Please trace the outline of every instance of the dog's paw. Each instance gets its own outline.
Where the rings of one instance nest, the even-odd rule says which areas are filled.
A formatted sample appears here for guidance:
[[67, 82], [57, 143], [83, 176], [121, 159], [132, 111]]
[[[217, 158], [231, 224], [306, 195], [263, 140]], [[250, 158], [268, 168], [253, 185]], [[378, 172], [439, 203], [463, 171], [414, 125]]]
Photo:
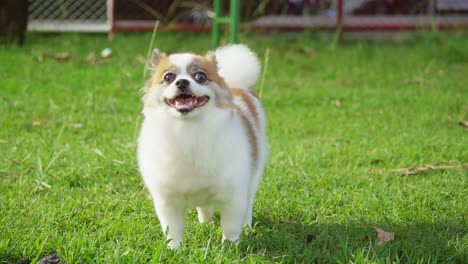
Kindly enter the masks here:
[[222, 243], [229, 244], [238, 245], [240, 240], [238, 236], [236, 237], [238, 238], [229, 238], [224, 235], [223, 235], [222, 239]]
[[182, 241], [169, 240], [167, 246], [168, 248], [172, 250], [176, 250], [179, 249], [182, 242]]

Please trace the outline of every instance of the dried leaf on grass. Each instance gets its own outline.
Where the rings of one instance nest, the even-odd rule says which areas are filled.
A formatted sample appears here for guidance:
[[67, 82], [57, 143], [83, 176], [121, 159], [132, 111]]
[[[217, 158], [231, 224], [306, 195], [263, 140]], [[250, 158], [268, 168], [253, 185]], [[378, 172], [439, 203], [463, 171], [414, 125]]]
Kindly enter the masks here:
[[89, 53], [84, 59], [85, 62], [90, 64], [94, 64], [94, 62], [95, 62], [97, 58], [95, 53], [91, 52], [93, 53]]
[[280, 224], [296, 224], [297, 222], [295, 220], [285, 219], [281, 219], [280, 222]]
[[97, 57], [95, 53], [93, 52], [91, 53], [90, 53], [84, 58], [84, 62], [88, 64], [94, 65], [98, 65], [106, 63], [108, 60], [109, 62], [110, 57], [102, 58]]
[[53, 53], [51, 52], [37, 52], [39, 53], [34, 52], [37, 54], [36, 57], [37, 62], [42, 63], [47, 58], [53, 59], [57, 61], [64, 62], [65, 62], [73, 58], [73, 54], [70, 52]]
[[119, 193], [115, 187], [111, 184], [105, 184], [105, 186], [107, 189], [107, 191], [115, 194], [119, 194]]
[[42, 63], [44, 60], [44, 55], [41, 53], [37, 55], [36, 58], [36, 59], [38, 63]]
[[342, 104], [340, 100], [338, 99], [334, 99], [336, 100], [332, 100], [331, 103], [333, 105], [338, 108], [341, 107]]
[[84, 124], [82, 123], [72, 123], [65, 125], [71, 128], [83, 128], [84, 126]]
[[39, 126], [44, 124], [44, 122], [42, 121], [37, 120], [32, 122], [32, 126]]
[[96, 148], [95, 147], [94, 151], [97, 155], [103, 158], [105, 158], [104, 154], [103, 153], [100, 149]]
[[303, 47], [301, 50], [310, 57], [313, 58], [314, 58], [318, 55], [317, 54], [312, 48], [308, 47]]
[[50, 53], [46, 52], [42, 54], [44, 55], [42, 56], [47, 57], [54, 59], [58, 61], [67, 61], [73, 58], [73, 54], [69, 52], [55, 53]]
[[442, 170], [463, 169], [468, 169], [468, 163], [463, 163], [465, 164], [449, 165], [442, 165], [438, 166], [432, 165], [424, 165], [417, 167], [404, 168], [392, 169], [385, 171], [385, 173], [390, 174], [390, 173], [394, 174], [407, 175], [412, 175], [420, 173], [429, 172], [431, 171]]
[[37, 187], [42, 190], [43, 188], [44, 187], [48, 189], [52, 188], [51, 187], [51, 185], [46, 182], [42, 181], [36, 180], [35, 181], [38, 185]]
[[[44, 58], [50, 58], [58, 61], [65, 62], [70, 60], [73, 58], [73, 54], [70, 52], [54, 53], [46, 52], [42, 52], [36, 57], [38, 62], [41, 63], [46, 59]], [[92, 53], [90, 53], [85, 57], [83, 61], [88, 64], [94, 64], [92, 65], [106, 63], [111, 58], [109, 54], [109, 56], [102, 57], [102, 58], [97, 56], [93, 51]]]
[[391, 232], [387, 232], [377, 227], [374, 227], [374, 228], [377, 233], [377, 244], [381, 245], [382, 244], [385, 242], [391, 241], [394, 240], [395, 234], [396, 233]]
[[459, 122], [459, 125], [465, 128], [468, 128], [468, 120], [463, 120]]

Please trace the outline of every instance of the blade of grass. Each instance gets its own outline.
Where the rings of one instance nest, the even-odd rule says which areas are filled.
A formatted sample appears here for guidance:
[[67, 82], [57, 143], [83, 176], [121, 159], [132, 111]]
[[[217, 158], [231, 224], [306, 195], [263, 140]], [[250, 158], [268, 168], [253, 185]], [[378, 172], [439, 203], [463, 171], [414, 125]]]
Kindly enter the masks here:
[[151, 55], [151, 51], [154, 43], [154, 41], [159, 24], [159, 20], [156, 20], [153, 30], [151, 40], [148, 49], [146, 58], [146, 62], [143, 71], [143, 81], [146, 77], [146, 75], [149, 64], [149, 60]]
[[267, 70], [268, 69], [269, 57], [270, 50], [268, 47], [265, 52], [264, 59], [264, 66], [261, 81], [260, 89], [259, 94], [259, 98], [262, 98], [263, 93], [263, 89], [265, 81]]

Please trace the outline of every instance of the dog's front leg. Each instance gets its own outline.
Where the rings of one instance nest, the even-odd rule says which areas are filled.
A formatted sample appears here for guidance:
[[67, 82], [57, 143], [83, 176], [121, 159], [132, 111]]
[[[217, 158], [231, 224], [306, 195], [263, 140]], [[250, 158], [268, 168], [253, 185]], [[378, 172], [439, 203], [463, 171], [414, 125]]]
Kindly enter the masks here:
[[223, 231], [223, 237], [222, 241], [228, 240], [235, 243], [238, 241], [243, 227], [246, 214], [248, 206], [247, 199], [246, 195], [242, 195], [236, 198], [225, 204], [220, 208], [221, 220], [221, 224]]
[[162, 228], [164, 233], [169, 241], [168, 246], [169, 248], [174, 249], [178, 248], [184, 238], [185, 220], [185, 208], [181, 208], [173, 205], [169, 205], [164, 202], [159, 202], [159, 201], [155, 203], [155, 208]]

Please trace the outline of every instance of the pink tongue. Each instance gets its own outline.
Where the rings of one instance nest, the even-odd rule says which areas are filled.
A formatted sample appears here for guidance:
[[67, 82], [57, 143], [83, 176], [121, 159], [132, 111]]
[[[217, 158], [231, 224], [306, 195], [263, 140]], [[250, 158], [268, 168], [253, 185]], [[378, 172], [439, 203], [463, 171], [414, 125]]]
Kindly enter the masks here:
[[175, 104], [176, 108], [180, 109], [181, 108], [192, 108], [195, 103], [195, 99], [191, 97], [187, 97], [189, 98], [176, 98], [175, 100]]

